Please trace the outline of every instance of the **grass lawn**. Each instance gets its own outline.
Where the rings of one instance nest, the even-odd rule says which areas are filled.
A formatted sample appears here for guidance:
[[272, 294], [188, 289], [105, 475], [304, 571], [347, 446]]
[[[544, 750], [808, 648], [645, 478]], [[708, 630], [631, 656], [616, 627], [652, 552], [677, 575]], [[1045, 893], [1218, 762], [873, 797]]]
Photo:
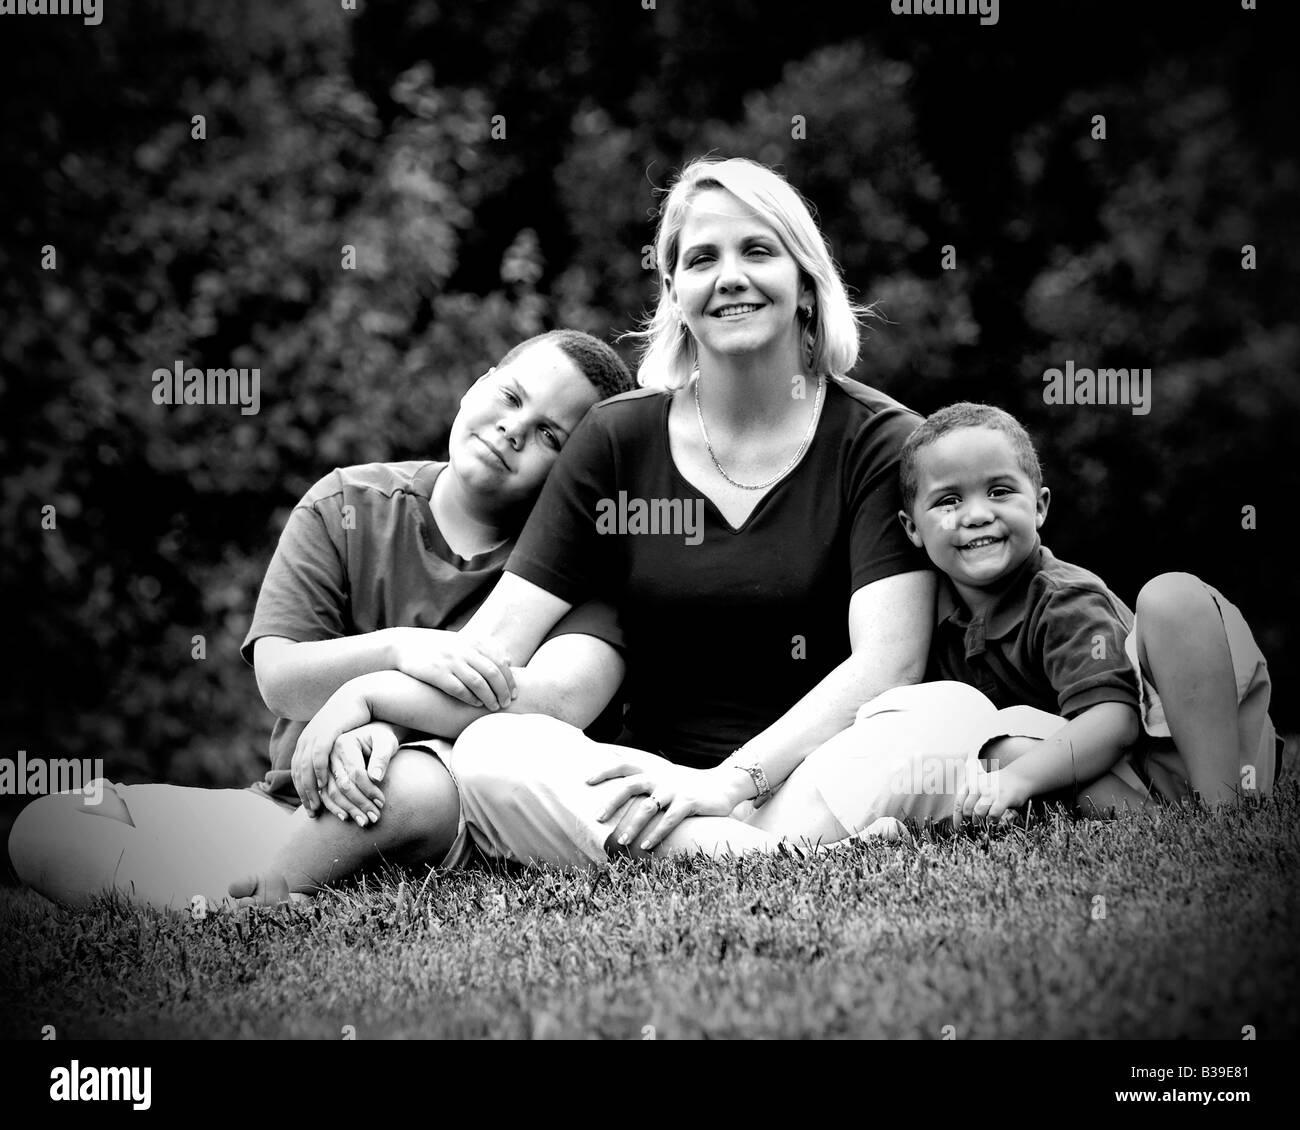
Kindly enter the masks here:
[[1292, 774], [1270, 801], [1224, 812], [1173, 810], [1098, 824], [1048, 816], [1025, 829], [898, 845], [856, 844], [824, 857], [618, 862], [599, 872], [394, 874], [324, 894], [312, 904], [190, 919], [110, 903], [80, 914], [58, 909], [27, 891], [0, 890], [0, 1037], [38, 1039], [43, 1025], [54, 1025], [59, 1038], [340, 1037], [348, 1024], [360, 1038], [420, 1037], [880, 1037], [961, 1038], [1240, 1038], [1247, 1024], [1263, 1039], [1300, 1035], [1300, 788]]

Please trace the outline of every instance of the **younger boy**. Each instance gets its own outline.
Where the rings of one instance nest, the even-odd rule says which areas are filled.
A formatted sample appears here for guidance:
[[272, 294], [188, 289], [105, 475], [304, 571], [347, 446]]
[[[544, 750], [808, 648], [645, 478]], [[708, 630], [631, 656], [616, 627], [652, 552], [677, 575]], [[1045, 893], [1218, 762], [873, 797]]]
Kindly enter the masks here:
[[830, 843], [850, 835], [898, 835], [897, 820], [1008, 819], [1032, 798], [1068, 800], [1087, 813], [1173, 801], [1196, 792], [1209, 804], [1270, 792], [1276, 771], [1276, 737], [1268, 715], [1270, 688], [1267, 667], [1239, 611], [1215, 590], [1189, 574], [1165, 574], [1148, 583], [1138, 597], [1136, 617], [1095, 574], [1056, 558], [1038, 539], [1051, 500], [1030, 438], [1013, 416], [989, 406], [961, 402], [933, 414], [908, 438], [900, 457], [901, 523], [942, 575], [925, 682], [891, 689], [861, 706], [854, 725], [825, 743], [774, 790], [771, 802], [740, 819], [687, 819], [663, 841], [669, 851], [773, 851], [785, 840]]
[[[907, 746], [906, 713], [924, 708], [926, 696], [952, 693], [954, 681], [979, 691], [983, 703], [962, 692], [950, 717], [951, 735], [945, 754], [926, 753], [924, 742], [886, 751], [866, 737], [886, 695], [862, 707], [849, 760], [883, 758], [869, 774], [841, 755], [816, 771], [818, 791], [847, 832], [881, 817], [1008, 819], [1031, 798], [1069, 799], [1085, 813], [1178, 800], [1196, 792], [1207, 804], [1270, 792], [1276, 770], [1276, 735], [1267, 713], [1270, 691], [1267, 666], [1239, 610], [1208, 585], [1186, 573], [1163, 574], [1139, 593], [1136, 617], [1097, 575], [1056, 558], [1038, 538], [1051, 500], [1029, 435], [1011, 415], [990, 406], [959, 402], [930, 416], [905, 444], [900, 460], [901, 520], [911, 542], [925, 550], [942, 577], [927, 683], [888, 694], [915, 699], [890, 723]], [[886, 790], [880, 773], [886, 763], [895, 768]], [[929, 703], [942, 716], [938, 698]]]

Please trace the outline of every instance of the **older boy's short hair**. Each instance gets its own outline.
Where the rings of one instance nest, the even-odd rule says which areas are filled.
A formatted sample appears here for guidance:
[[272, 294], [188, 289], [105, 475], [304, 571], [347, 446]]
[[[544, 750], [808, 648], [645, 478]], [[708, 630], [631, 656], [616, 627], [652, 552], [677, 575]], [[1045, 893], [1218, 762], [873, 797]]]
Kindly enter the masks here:
[[966, 428], [988, 428], [1003, 433], [1010, 441], [1018, 463], [1037, 491], [1042, 487], [1042, 474], [1040, 462], [1029, 434], [1016, 418], [998, 407], [970, 402], [960, 402], [941, 409], [926, 418], [905, 442], [900, 457], [900, 486], [904, 508], [910, 515], [917, 491], [917, 463], [919, 451], [949, 433]]
[[590, 334], [572, 329], [557, 329], [534, 336], [520, 343], [507, 352], [497, 366], [503, 369], [529, 347], [544, 342], [553, 345], [564, 353], [593, 385], [602, 400], [636, 388], [636, 383], [629, 369], [612, 347]]

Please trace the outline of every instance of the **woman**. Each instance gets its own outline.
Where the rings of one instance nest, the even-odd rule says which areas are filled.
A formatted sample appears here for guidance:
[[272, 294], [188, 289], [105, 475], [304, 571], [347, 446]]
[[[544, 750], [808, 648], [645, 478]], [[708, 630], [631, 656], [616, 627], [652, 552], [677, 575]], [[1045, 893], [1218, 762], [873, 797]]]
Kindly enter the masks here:
[[[464, 631], [519, 662], [572, 605], [598, 595], [616, 604], [627, 643], [626, 730], [618, 746], [590, 742], [573, 726], [539, 715], [492, 714], [468, 727], [451, 758], [471, 834], [488, 854], [565, 864], [604, 860], [608, 849], [638, 844], [649, 850], [769, 848], [801, 790], [782, 790], [777, 803], [752, 813], [745, 800], [761, 803], [817, 749], [851, 724], [859, 707], [885, 690], [921, 679], [933, 618], [935, 577], [898, 525], [897, 459], [918, 417], [885, 395], [842, 378], [859, 356], [858, 316], [805, 202], [781, 176], [751, 161], [701, 159], [688, 165], [663, 204], [656, 245], [661, 287], [657, 309], [643, 332], [642, 388], [594, 408], [568, 444], [499, 582]], [[362, 701], [345, 685], [305, 732], [294, 759], [307, 776], [322, 771], [337, 733], [390, 710], [409, 722], [419, 688], [398, 674]], [[701, 514], [698, 530], [671, 521], [676, 514]]]

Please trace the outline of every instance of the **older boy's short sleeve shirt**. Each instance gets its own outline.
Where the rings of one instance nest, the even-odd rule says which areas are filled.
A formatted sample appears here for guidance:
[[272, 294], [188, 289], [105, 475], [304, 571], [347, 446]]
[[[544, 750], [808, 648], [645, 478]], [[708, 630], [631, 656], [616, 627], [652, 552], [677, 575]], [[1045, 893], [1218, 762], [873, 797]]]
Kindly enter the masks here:
[[[450, 549], [431, 512], [431, 488], [446, 462], [414, 461], [368, 464], [336, 469], [317, 482], [291, 511], [266, 573], [241, 654], [251, 664], [257, 639], [274, 635], [298, 642], [329, 640], [397, 626], [459, 630], [469, 619], [499, 578], [514, 545], [514, 540], [466, 560]], [[270, 741], [271, 768], [262, 787], [280, 800], [297, 801], [288, 770], [304, 722], [280, 718], [275, 720]], [[575, 608], [550, 634], [590, 634], [621, 649], [622, 634], [610, 605], [591, 604]]]

